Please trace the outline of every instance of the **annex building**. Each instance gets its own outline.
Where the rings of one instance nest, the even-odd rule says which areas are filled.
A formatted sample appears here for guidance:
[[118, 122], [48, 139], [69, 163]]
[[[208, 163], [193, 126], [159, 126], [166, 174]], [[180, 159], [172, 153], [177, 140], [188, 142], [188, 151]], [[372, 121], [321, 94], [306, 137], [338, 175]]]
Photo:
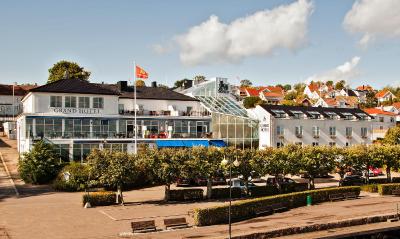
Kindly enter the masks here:
[[271, 105], [259, 105], [252, 110], [252, 114], [260, 120], [259, 131], [259, 148], [274, 147], [280, 147], [288, 144], [309, 145], [317, 146], [318, 145], [325, 145], [343, 147], [358, 144], [371, 144], [376, 138], [373, 133], [374, 124], [378, 123], [374, 117], [360, 109], [356, 108], [338, 108], [316, 107], [293, 106]]

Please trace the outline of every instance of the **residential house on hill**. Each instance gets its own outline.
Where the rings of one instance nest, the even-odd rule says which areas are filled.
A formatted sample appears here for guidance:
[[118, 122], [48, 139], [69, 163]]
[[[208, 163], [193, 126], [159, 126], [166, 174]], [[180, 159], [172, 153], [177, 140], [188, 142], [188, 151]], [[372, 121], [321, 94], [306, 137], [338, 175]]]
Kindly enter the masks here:
[[391, 100], [395, 99], [397, 97], [390, 91], [385, 89], [383, 90], [382, 90], [376, 93], [375, 96], [377, 99], [379, 103], [380, 103]]

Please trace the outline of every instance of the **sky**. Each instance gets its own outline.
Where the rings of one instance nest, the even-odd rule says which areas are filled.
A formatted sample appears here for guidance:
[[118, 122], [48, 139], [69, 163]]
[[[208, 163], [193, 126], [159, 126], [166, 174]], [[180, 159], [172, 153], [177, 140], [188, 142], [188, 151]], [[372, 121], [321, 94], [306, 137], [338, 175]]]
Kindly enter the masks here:
[[202, 75], [209, 77], [227, 77], [231, 83], [237, 83], [242, 79], [249, 79], [256, 85], [292, 84], [314, 80], [347, 80], [351, 86], [369, 84], [375, 87], [400, 84], [400, 13], [400, 0], [340, 0], [336, 1], [312, 0], [218, 0], [189, 1], [175, 0], [164, 1], [158, 0], [116, 1], [98, 0], [94, 1], [2, 0], [0, 4], [0, 83], [34, 83], [43, 84], [47, 81], [49, 68], [59, 60], [74, 61], [91, 72], [90, 81], [112, 83], [133, 78], [133, 67], [135, 62], [149, 73], [149, 80], [172, 86], [176, 80]]

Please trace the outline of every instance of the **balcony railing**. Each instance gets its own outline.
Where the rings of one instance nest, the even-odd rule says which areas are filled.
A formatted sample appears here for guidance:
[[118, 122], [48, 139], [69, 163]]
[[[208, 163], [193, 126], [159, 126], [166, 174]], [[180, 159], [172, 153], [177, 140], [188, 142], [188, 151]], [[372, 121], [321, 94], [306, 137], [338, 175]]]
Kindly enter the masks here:
[[[165, 110], [157, 111], [141, 110], [137, 110], [136, 113], [137, 116], [192, 116], [197, 117], [201, 116], [201, 117], [205, 116], [209, 116], [211, 115], [209, 112], [205, 111], [189, 111], [191, 112], [183, 111], [173, 111]], [[125, 110], [123, 111], [118, 112], [123, 115], [134, 115], [135, 113], [136, 112], [132, 110], [132, 111]]]
[[[44, 137], [50, 139], [134, 139], [134, 132], [94, 132], [96, 133], [85, 132], [77, 133], [79, 132], [71, 133], [66, 132], [63, 134], [60, 132], [49, 132], [51, 133], [39, 134], [35, 136], [29, 136], [35, 139], [40, 139]], [[166, 132], [146, 132], [144, 135], [142, 132], [138, 132], [137, 139], [156, 139], [179, 138], [211, 138], [213, 133], [207, 132], [196, 132], [178, 133], [174, 133], [174, 132], [170, 134]]]

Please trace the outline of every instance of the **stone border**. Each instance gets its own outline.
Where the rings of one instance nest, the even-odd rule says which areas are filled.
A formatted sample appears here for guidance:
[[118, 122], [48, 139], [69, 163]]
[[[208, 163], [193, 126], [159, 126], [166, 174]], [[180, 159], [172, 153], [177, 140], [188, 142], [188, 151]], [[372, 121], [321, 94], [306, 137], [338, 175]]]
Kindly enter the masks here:
[[3, 166], [5, 169], [7, 175], [14, 190], [17, 197], [19, 197], [19, 193], [14, 182], [6, 164], [3, 158], [3, 156], [1, 152], [0, 151], [0, 156]]
[[245, 235], [237, 236], [233, 236], [232, 239], [258, 239], [273, 238], [283, 236], [320, 231], [331, 229], [348, 227], [361, 225], [375, 223], [385, 222], [389, 219], [398, 217], [398, 213], [395, 214], [379, 215], [367, 217], [356, 218], [344, 220], [330, 222], [326, 223], [316, 224], [286, 228], [278, 229], [270, 231], [262, 232], [258, 232]]

